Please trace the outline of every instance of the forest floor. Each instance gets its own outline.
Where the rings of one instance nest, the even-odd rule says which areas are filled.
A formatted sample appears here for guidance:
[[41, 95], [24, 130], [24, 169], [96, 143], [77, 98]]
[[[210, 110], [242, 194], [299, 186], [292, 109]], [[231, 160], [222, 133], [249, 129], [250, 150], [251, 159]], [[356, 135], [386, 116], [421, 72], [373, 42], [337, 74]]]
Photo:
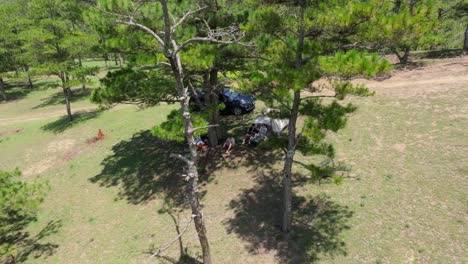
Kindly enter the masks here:
[[[336, 134], [330, 134], [327, 139], [335, 144], [338, 160], [344, 163], [350, 170], [343, 183], [312, 183], [299, 163], [295, 167], [295, 201], [294, 230], [288, 245], [279, 231], [281, 202], [281, 153], [237, 146], [229, 157], [213, 151], [201, 165], [204, 210], [214, 263], [467, 263], [468, 227], [468, 57], [426, 61], [422, 66], [394, 71], [389, 79], [380, 81], [358, 80], [377, 92], [374, 97], [346, 99], [359, 107], [350, 117], [347, 127]], [[72, 106], [77, 118], [71, 125], [66, 121], [60, 89], [48, 86], [54, 79], [44, 78], [37, 81], [36, 89], [13, 87], [8, 92], [16, 99], [0, 105], [0, 169], [11, 170], [18, 167], [26, 180], [47, 180], [51, 188], [41, 208], [37, 222], [31, 226], [24, 258], [25, 263], [140, 263], [148, 261], [150, 248], [159, 248], [177, 235], [176, 226], [184, 227], [190, 213], [182, 206], [183, 182], [179, 176], [182, 165], [168, 156], [184, 148], [179, 144], [156, 139], [148, 132], [153, 126], [162, 122], [175, 105], [163, 105], [144, 109], [128, 106], [102, 111], [87, 101], [87, 92], [77, 91]], [[195, 229], [191, 225], [181, 241], [164, 253], [165, 257], [151, 259], [150, 263], [194, 263], [201, 256]], [[255, 113], [238, 118], [225, 118], [227, 129], [236, 134], [258, 114], [259, 108]], [[93, 141], [99, 128], [104, 132], [105, 140]], [[318, 160], [298, 156], [298, 162], [305, 163]], [[179, 258], [184, 250], [188, 256]]]

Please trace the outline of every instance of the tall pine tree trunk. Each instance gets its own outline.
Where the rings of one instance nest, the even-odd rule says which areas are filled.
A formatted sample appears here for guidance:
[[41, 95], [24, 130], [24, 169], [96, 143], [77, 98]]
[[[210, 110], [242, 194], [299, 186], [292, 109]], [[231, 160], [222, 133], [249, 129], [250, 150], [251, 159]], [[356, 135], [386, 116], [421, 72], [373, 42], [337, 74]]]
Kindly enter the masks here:
[[105, 67], [108, 67], [108, 62], [109, 56], [106, 52], [104, 55]]
[[69, 87], [67, 85], [69, 79], [68, 75], [64, 72], [62, 72], [58, 75], [60, 79], [61, 79], [63, 92], [64, 94], [65, 101], [67, 114], [70, 122], [73, 121], [73, 117], [71, 111], [71, 102], [70, 104], [71, 91]]
[[291, 231], [292, 221], [292, 169], [296, 147], [296, 127], [297, 119], [299, 111], [300, 99], [300, 91], [296, 91], [294, 94], [293, 105], [291, 110], [291, 114], [289, 118], [288, 133], [288, 142], [287, 151], [285, 157], [283, 172], [283, 207], [282, 230], [283, 232], [288, 233]]
[[[283, 173], [283, 204], [282, 231], [286, 233], [290, 233], [292, 226], [292, 168], [297, 144], [296, 129], [296, 125], [299, 112], [300, 102], [301, 104], [300, 90], [295, 90], [292, 107], [290, 113], [288, 128], [288, 144], [286, 152]], [[303, 65], [303, 56], [305, 32], [304, 27], [305, 3], [303, 2], [301, 7], [300, 16], [301, 22], [298, 34], [295, 64], [296, 70], [300, 70]]]
[[468, 23], [465, 28], [464, 37], [464, 44], [463, 49], [465, 54], [468, 54]]
[[114, 61], [116, 66], [120, 65], [118, 63], [118, 57], [116, 52], [114, 52]]
[[66, 107], [68, 118], [70, 122], [73, 121], [73, 118], [71, 110], [70, 97], [71, 91], [70, 93], [70, 88], [63, 88], [63, 90], [65, 98]]
[[78, 54], [78, 58], [79, 66], [82, 67], [83, 66], [82, 63], [82, 58], [80, 54]]
[[[176, 81], [176, 87], [182, 99], [181, 102], [181, 112], [184, 122], [184, 133], [189, 145], [190, 155], [190, 159], [186, 160], [188, 175], [188, 191], [192, 215], [194, 219], [194, 223], [202, 250], [204, 264], [211, 264], [211, 257], [209, 244], [199, 196], [199, 185], [198, 187], [199, 176], [197, 168], [198, 156], [196, 141], [193, 132], [193, 126], [190, 113], [189, 106], [190, 97], [188, 91], [188, 87], [184, 86], [183, 70], [179, 54], [171, 54], [168, 58], [171, 65], [172, 71]], [[162, 0], [163, 4], [163, 9], [166, 13], [165, 18], [169, 19], [166, 2]], [[166, 25], [170, 25], [167, 21]]]
[[[200, 193], [198, 184], [199, 176], [197, 168], [198, 158], [198, 148], [195, 141], [193, 124], [192, 124], [189, 106], [190, 97], [188, 91], [188, 86], [184, 86], [184, 74], [179, 52], [180, 48], [174, 38], [171, 15], [168, 8], [167, 0], [159, 0], [162, 10], [163, 15], [164, 33], [162, 38], [158, 36], [155, 32], [148, 28], [144, 29], [151, 34], [162, 47], [164, 56], [166, 57], [170, 65], [176, 84], [176, 89], [180, 99], [181, 109], [181, 113], [184, 125], [184, 134], [188, 144], [190, 154], [188, 158], [181, 155], [171, 155], [183, 160], [186, 164], [187, 174], [185, 177], [187, 180], [187, 193], [189, 197], [192, 216], [202, 250], [204, 264], [211, 264], [211, 257], [210, 250], [205, 223], [199, 196]], [[137, 25], [132, 20], [127, 23], [133, 26]]]
[[400, 63], [404, 64], [408, 63], [410, 53], [410, 49], [409, 47], [405, 47], [403, 51], [404, 52], [402, 57], [400, 61]]
[[3, 80], [4, 79], [0, 77], [0, 94], [5, 102], [8, 99], [5, 91], [5, 85]]
[[213, 69], [210, 74], [210, 83], [213, 91], [211, 95], [212, 96], [212, 100], [211, 101], [213, 105], [215, 110], [213, 110], [211, 119], [213, 125], [218, 125], [214, 127], [211, 127], [215, 130], [216, 134], [218, 143], [219, 142], [223, 136], [222, 133], [222, 129], [220, 125], [220, 111], [218, 107], [219, 101], [219, 94], [218, 87], [219, 89], [218, 75], [218, 71], [217, 69]]
[[30, 89], [33, 89], [33, 84], [31, 76], [28, 70], [28, 84]]
[[33, 88], [33, 84], [31, 75], [29, 70], [29, 66], [27, 64], [25, 67], [24, 65], [24, 70], [27, 74], [28, 80], [28, 85], [31, 90]]
[[395, 0], [394, 2], [394, 6], [393, 11], [396, 13], [398, 13], [400, 10], [402, 4], [402, 0]]
[[403, 54], [400, 54], [396, 48], [392, 48], [393, 53], [398, 57], [400, 64], [404, 64], [408, 63], [410, 51], [411, 49], [409, 47], [405, 47], [404, 49], [403, 47]]
[[190, 116], [189, 107], [189, 97], [186, 93], [185, 98], [181, 104], [184, 121], [184, 130], [189, 146], [191, 157], [191, 159], [188, 163], [188, 174], [189, 178], [188, 185], [190, 202], [192, 214], [194, 217], [195, 226], [202, 249], [203, 255], [203, 264], [211, 264], [211, 258], [210, 251], [205, 224], [199, 197], [199, 188], [198, 183], [199, 177], [197, 167], [197, 163], [198, 155], [196, 143], [192, 130], [193, 126]]
[[219, 126], [220, 122], [220, 115], [218, 107], [219, 101], [217, 90], [218, 84], [218, 70], [212, 68], [204, 77], [205, 102], [207, 103], [208, 113], [208, 119], [209, 125], [216, 125], [218, 126], [208, 127], [208, 137], [210, 146], [216, 146], [219, 142], [222, 137], [221, 127]]
[[118, 58], [120, 66], [122, 66], [124, 62], [124, 61], [123, 57], [121, 53], [118, 53]]

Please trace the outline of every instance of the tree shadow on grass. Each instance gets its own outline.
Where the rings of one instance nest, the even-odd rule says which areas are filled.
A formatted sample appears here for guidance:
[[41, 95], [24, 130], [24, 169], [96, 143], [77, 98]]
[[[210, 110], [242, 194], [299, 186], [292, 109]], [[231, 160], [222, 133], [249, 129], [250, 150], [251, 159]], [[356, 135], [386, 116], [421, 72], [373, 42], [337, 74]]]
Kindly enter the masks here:
[[[50, 221], [39, 233], [34, 236], [27, 232], [23, 232], [24, 226], [19, 226], [17, 230], [13, 232], [10, 236], [0, 238], [1, 244], [5, 243], [17, 245], [17, 254], [14, 259], [11, 257], [7, 257], [4, 259], [5, 263], [21, 263], [27, 261], [31, 256], [35, 259], [46, 257], [53, 255], [58, 247], [58, 245], [53, 243], [47, 242], [42, 242], [42, 240], [51, 235], [57, 233], [62, 226], [62, 222], [60, 221]], [[0, 262], [3, 260], [0, 256]], [[31, 221], [35, 221], [32, 218]]]
[[64, 131], [84, 122], [85, 122], [91, 119], [97, 118], [102, 112], [102, 111], [79, 111], [73, 114], [73, 121], [69, 122], [68, 116], [63, 116], [56, 120], [45, 125], [41, 127], [42, 130], [55, 133], [55, 134], [64, 132]]
[[[164, 200], [165, 208], [158, 211], [161, 214], [168, 214], [173, 220], [177, 234], [181, 232], [180, 220], [185, 218], [184, 209], [188, 208], [188, 198], [185, 191], [186, 183], [182, 175], [185, 171], [185, 163], [177, 159], [169, 157], [173, 153], [186, 154], [186, 143], [164, 140], [156, 137], [148, 130], [136, 133], [130, 139], [121, 141], [112, 147], [112, 154], [104, 159], [101, 163], [103, 167], [102, 171], [97, 175], [89, 179], [91, 182], [99, 184], [104, 187], [119, 187], [118, 199], [124, 199], [133, 204], [139, 204], [148, 202], [155, 198], [160, 198]], [[197, 264], [201, 263], [197, 257], [193, 257], [188, 253], [187, 248], [182, 244], [182, 236], [179, 240], [180, 253], [180, 257], [176, 259], [164, 256], [155, 256], [162, 263], [193, 264]], [[156, 249], [154, 244], [147, 253], [152, 255]], [[201, 183], [208, 179], [200, 178]], [[201, 192], [200, 195], [202, 198], [205, 192]]]
[[[53, 88], [57, 87], [56, 82], [50, 81], [39, 81], [36, 83], [34, 83], [34, 87], [32, 88], [29, 87], [29, 84], [23, 82], [11, 81], [13, 82], [9, 82], [5, 83], [5, 93], [7, 97], [7, 102], [19, 100], [27, 96], [29, 93], [40, 90], [46, 90], [53, 87]], [[0, 98], [0, 103], [4, 102], [6, 102], [1, 100], [4, 98]]]
[[15, 86], [5, 90], [6, 98], [7, 96], [7, 101], [5, 102], [15, 101], [23, 98], [27, 96], [32, 91], [30, 88], [24, 87], [19, 87]]
[[42, 243], [41, 240], [45, 238], [58, 232], [62, 226], [62, 222], [60, 221], [51, 221], [36, 235], [33, 237], [27, 238], [21, 243], [24, 245], [23, 249], [20, 253], [19, 258], [18, 256], [17, 261], [22, 262], [27, 260], [31, 256], [36, 259], [40, 257], [44, 257], [50, 256], [55, 253], [55, 252], [59, 245], [48, 242]]
[[[32, 109], [36, 109], [53, 105], [58, 105], [62, 104], [65, 105], [65, 97], [63, 92], [61, 91], [60, 91], [52, 95], [47, 98], [41, 99], [42, 102], [38, 105], [33, 107]], [[70, 97], [70, 102], [75, 102], [83, 99], [89, 96], [91, 92], [91, 89], [82, 90], [81, 88], [79, 89], [72, 89], [72, 94]]]
[[205, 177], [208, 177], [218, 170], [225, 168], [235, 170], [244, 167], [247, 172], [254, 173], [262, 170], [269, 171], [273, 169], [274, 164], [283, 159], [284, 155], [281, 151], [267, 150], [262, 148], [242, 145], [236, 145], [231, 151], [230, 155], [226, 155], [225, 150], [220, 146], [210, 149], [205, 157], [201, 157], [199, 164], [200, 173]]
[[320, 195], [309, 199], [299, 196], [293, 196], [293, 230], [288, 240], [280, 230], [282, 199], [282, 190], [279, 177], [275, 175], [269, 176], [260, 175], [255, 178], [256, 184], [253, 188], [244, 190], [237, 199], [230, 202], [229, 209], [234, 211], [234, 217], [225, 221], [224, 223], [229, 233], [233, 233], [248, 243], [247, 249], [253, 254], [263, 250], [275, 251], [277, 257], [281, 263], [307, 263], [316, 262], [322, 255], [346, 255], [346, 247], [340, 236], [341, 232], [349, 228], [347, 223], [353, 213], [349, 209], [334, 202], [328, 196]]
[[413, 56], [420, 58], [434, 59], [441, 58], [451, 58], [463, 56], [463, 49], [444, 49], [440, 50], [432, 50], [424, 52], [417, 54], [413, 54]]
[[89, 180], [94, 183], [98, 183], [102, 186], [109, 187], [120, 186], [119, 198], [124, 199], [133, 204], [137, 204], [146, 202], [156, 197], [160, 197], [169, 201], [175, 206], [181, 206], [185, 204], [184, 190], [186, 183], [182, 177], [185, 168], [184, 163], [177, 159], [168, 156], [172, 153], [184, 153], [184, 143], [180, 143], [159, 139], [153, 136], [150, 131], [144, 131], [134, 134], [131, 139], [122, 141], [112, 147], [113, 154], [102, 161], [103, 171]]

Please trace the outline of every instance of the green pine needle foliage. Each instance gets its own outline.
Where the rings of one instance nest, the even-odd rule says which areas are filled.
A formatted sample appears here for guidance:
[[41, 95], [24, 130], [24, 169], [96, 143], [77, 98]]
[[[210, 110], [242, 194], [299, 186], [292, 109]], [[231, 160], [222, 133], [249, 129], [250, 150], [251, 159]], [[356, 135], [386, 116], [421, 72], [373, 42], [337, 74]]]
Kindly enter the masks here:
[[364, 77], [369, 78], [388, 73], [392, 70], [392, 65], [386, 60], [378, 58], [380, 57], [375, 53], [370, 53], [353, 50], [345, 52], [341, 51], [336, 52], [333, 56], [321, 57], [320, 62], [321, 68], [325, 75], [339, 77], [343, 79], [347, 79], [359, 77]]
[[333, 85], [336, 93], [335, 97], [339, 100], [343, 100], [346, 96], [347, 95], [352, 95], [365, 97], [366, 96], [372, 96], [376, 93], [373, 91], [369, 91], [369, 89], [363, 85], [362, 84], [354, 85], [352, 83], [348, 82], [335, 82]]
[[173, 99], [173, 94], [175, 85], [172, 78], [163, 72], [157, 69], [149, 71], [137, 70], [128, 67], [113, 72], [109, 72], [105, 78], [101, 79], [101, 86], [94, 90], [91, 96], [91, 101], [95, 103], [106, 105], [123, 102], [124, 103], [137, 103], [143, 105], [155, 105], [161, 102]]
[[3, 257], [16, 256], [21, 249], [20, 243], [22, 234], [25, 234], [25, 230], [30, 223], [36, 220], [38, 206], [43, 202], [47, 188], [47, 183], [26, 183], [20, 179], [21, 173], [17, 170], [10, 172], [0, 171], [0, 262]]
[[[185, 141], [184, 130], [184, 122], [183, 117], [180, 112], [180, 110], [174, 110], [167, 116], [167, 120], [152, 129], [152, 134], [156, 137], [166, 140], [181, 142]], [[191, 113], [191, 118], [194, 128], [198, 127], [207, 126], [208, 123], [202, 116]], [[203, 134], [207, 133], [208, 129], [201, 129], [194, 132], [194, 136], [199, 136]]]

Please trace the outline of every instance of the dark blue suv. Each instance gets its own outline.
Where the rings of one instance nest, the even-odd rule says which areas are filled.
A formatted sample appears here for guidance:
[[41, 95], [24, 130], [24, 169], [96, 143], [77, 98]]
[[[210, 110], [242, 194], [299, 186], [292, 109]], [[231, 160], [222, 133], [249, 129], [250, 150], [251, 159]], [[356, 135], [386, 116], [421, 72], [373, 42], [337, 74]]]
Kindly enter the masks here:
[[[225, 108], [223, 112], [236, 115], [241, 115], [252, 111], [255, 107], [255, 98], [253, 95], [245, 94], [240, 93], [235, 91], [228, 87], [224, 87], [219, 93], [219, 101], [225, 103]], [[203, 90], [197, 88], [197, 92], [200, 102], [205, 105], [205, 94]], [[192, 95], [190, 100], [192, 105], [196, 105], [196, 99], [194, 95]]]

